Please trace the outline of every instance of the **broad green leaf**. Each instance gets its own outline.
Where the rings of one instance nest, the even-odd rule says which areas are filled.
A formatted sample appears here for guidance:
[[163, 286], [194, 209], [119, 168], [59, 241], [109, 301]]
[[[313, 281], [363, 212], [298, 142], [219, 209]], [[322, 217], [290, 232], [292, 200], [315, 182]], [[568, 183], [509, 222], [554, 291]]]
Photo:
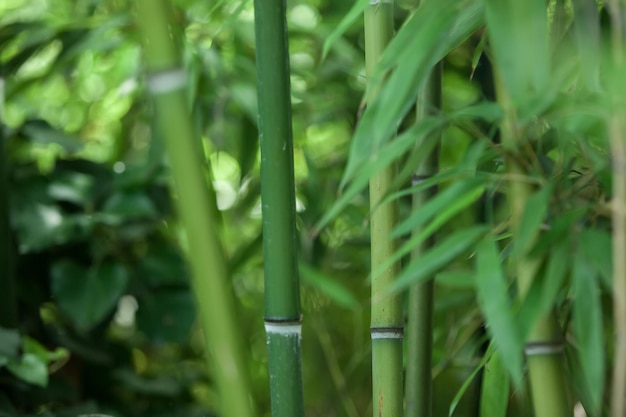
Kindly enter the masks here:
[[501, 263], [496, 244], [491, 237], [487, 237], [478, 244], [476, 256], [476, 276], [475, 281], [479, 304], [484, 314], [488, 330], [492, 336], [494, 344], [501, 357], [506, 358], [505, 364], [508, 371], [516, 383], [520, 382], [522, 378], [522, 360], [523, 342], [513, 314], [508, 291], [508, 284], [502, 270]]
[[26, 382], [43, 387], [45, 387], [48, 383], [48, 374], [47, 363], [34, 354], [30, 353], [24, 353], [20, 359], [16, 360], [11, 360], [7, 365], [8, 370], [20, 379]]
[[592, 267], [583, 256], [578, 255], [573, 258], [573, 291], [575, 295], [573, 310], [573, 326], [578, 348], [578, 355], [587, 384], [593, 409], [592, 414], [599, 414], [601, 407], [604, 387], [605, 365], [605, 345], [603, 331], [602, 309], [600, 297], [600, 290], [596, 280], [597, 275]]
[[489, 229], [484, 226], [474, 226], [453, 233], [419, 258], [413, 260], [403, 269], [389, 290], [396, 292], [425, 279], [432, 278], [438, 272], [444, 268], [456, 258], [475, 244]]
[[480, 401], [480, 417], [506, 417], [509, 398], [509, 376], [502, 360], [498, 352], [495, 352], [485, 366], [483, 374]]
[[[353, 139], [347, 167], [342, 180], [342, 186], [353, 177], [357, 168], [381, 150], [382, 145], [391, 138], [402, 120], [415, 101], [420, 88], [433, 66], [443, 58], [446, 53], [466, 39], [473, 31], [479, 27], [482, 19], [481, 2], [469, 2], [460, 0], [443, 0], [436, 2], [425, 2], [401, 29], [385, 50], [379, 66], [372, 82], [373, 90], [379, 91], [375, 99], [369, 102], [359, 123]], [[395, 68], [388, 78], [383, 77], [390, 68]], [[381, 89], [376, 87], [384, 81]]]
[[116, 216], [119, 221], [141, 218], [154, 218], [158, 213], [153, 203], [146, 193], [138, 191], [132, 192], [119, 192], [112, 195], [107, 200], [104, 205], [102, 212], [109, 215]]
[[334, 44], [362, 14], [365, 8], [368, 4], [370, 0], [359, 0], [354, 2], [352, 7], [333, 31], [329, 35], [324, 42], [322, 56], [324, 59]]
[[52, 294], [62, 310], [73, 320], [77, 327], [83, 330], [88, 330], [103, 320], [111, 311], [126, 288], [129, 276], [122, 264], [106, 262], [100, 265], [89, 268], [85, 268], [69, 260], [61, 260], [54, 264], [51, 271], [52, 287]]
[[335, 280], [327, 276], [304, 264], [300, 263], [299, 266], [300, 275], [304, 282], [318, 289], [339, 305], [348, 309], [356, 309], [359, 307], [359, 303], [355, 296], [345, 287]]
[[587, 260], [599, 273], [603, 283], [607, 289], [611, 289], [613, 285], [613, 262], [612, 239], [609, 232], [593, 229], [586, 229], [581, 232], [579, 242], [581, 250]]
[[189, 338], [196, 315], [196, 311], [192, 293], [186, 289], [177, 289], [165, 288], [161, 290], [154, 290], [138, 300], [140, 305], [136, 315], [137, 328], [154, 343], [183, 343]]
[[541, 226], [545, 221], [548, 211], [552, 189], [552, 185], [546, 185], [528, 198], [525, 205], [521, 221], [519, 226], [516, 240], [514, 242], [514, 255], [518, 257], [524, 256], [531, 248], [531, 246], [535, 241], [540, 231]]
[[548, 37], [547, 12], [547, 3], [543, 0], [530, 0], [522, 2], [515, 0], [485, 0], [485, 15], [491, 47], [497, 71], [500, 75], [509, 94], [515, 104], [527, 103], [538, 95], [543, 94], [548, 86], [550, 71], [550, 57]]

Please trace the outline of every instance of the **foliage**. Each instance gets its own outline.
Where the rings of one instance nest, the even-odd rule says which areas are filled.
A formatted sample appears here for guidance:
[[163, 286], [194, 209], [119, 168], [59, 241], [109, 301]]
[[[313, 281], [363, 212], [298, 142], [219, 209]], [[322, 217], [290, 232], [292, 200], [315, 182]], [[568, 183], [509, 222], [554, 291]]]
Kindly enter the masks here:
[[[607, 414], [609, 373], [617, 356], [613, 349], [611, 203], [615, 176], [611, 166], [608, 122], [624, 94], [611, 57], [607, 11], [592, 1], [520, 3], [472, 0], [431, 1], [416, 10], [408, 1], [396, 5], [396, 34], [377, 70], [378, 94], [356, 121], [364, 89], [361, 28], [345, 3], [320, 0], [305, 0], [288, 6], [298, 227], [304, 307], [303, 371], [306, 415], [359, 415], [371, 412], [367, 275], [369, 271], [368, 204], [364, 188], [372, 174], [396, 163], [400, 172], [386, 201], [398, 200], [401, 219], [393, 235], [401, 241], [389, 262], [405, 261], [395, 292], [436, 273], [434, 356], [434, 415], [528, 415], [528, 389], [521, 381], [523, 344], [536, 318], [554, 311], [566, 344], [566, 372], [571, 396], [592, 416]], [[169, 169], [154, 133], [142, 74], [140, 50], [128, 0], [6, 0], [0, 4], [0, 62], [6, 87], [3, 124], [9, 177], [10, 210], [17, 260], [19, 326], [0, 330], [0, 415], [71, 415], [100, 412], [116, 415], [207, 415], [215, 411], [214, 383], [202, 360], [203, 346], [178, 238], [181, 230], [169, 201]], [[262, 264], [252, 2], [176, 0], [177, 21], [184, 36], [184, 62], [190, 78], [188, 98], [211, 172], [207, 174], [217, 191], [222, 223], [221, 233], [239, 306], [238, 319], [248, 345], [254, 395], [265, 416], [269, 411], [265, 343], [262, 325]], [[443, 110], [414, 126], [409, 112], [429, 69], [443, 58]], [[414, 187], [406, 185], [421, 156], [412, 149], [418, 139], [427, 144], [435, 132], [443, 133], [440, 174]], [[495, 101], [493, 74], [498, 74], [511, 100], [520, 146], [504, 147], [498, 126], [512, 114]], [[516, 231], [510, 228], [509, 185], [522, 179], [531, 189]], [[437, 183], [441, 191], [416, 214], [411, 212], [408, 195]], [[538, 271], [527, 289], [515, 283], [515, 261], [530, 258]], [[407, 260], [412, 248], [437, 233], [439, 242], [419, 260]], [[521, 178], [506, 173], [512, 160], [525, 170]], [[509, 374], [512, 391], [497, 382]], [[408, 238], [418, 225], [423, 233]]]

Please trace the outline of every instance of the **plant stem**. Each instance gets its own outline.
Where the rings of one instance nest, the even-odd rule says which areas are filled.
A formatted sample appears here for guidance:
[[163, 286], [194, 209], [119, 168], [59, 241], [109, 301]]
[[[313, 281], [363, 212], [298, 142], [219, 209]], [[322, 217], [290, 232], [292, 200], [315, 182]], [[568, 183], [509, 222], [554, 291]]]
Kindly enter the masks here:
[[[402, 366], [403, 311], [400, 296], [388, 294], [388, 289], [397, 275], [400, 266], [396, 263], [383, 272], [372, 277], [372, 299], [371, 322], [373, 394], [373, 417], [400, 417], [403, 411]], [[377, 207], [371, 214], [371, 267], [373, 272], [394, 253], [395, 245], [390, 238], [397, 216], [395, 202], [390, 202], [379, 206], [379, 203], [388, 192], [395, 175], [395, 166], [391, 165], [370, 179], [370, 207]], [[368, 80], [366, 99], [371, 101], [376, 94], [370, 81], [382, 53], [393, 35], [393, 5], [391, 1], [376, 1], [369, 4], [365, 10], [365, 31], [366, 73]]]
[[[405, 417], [430, 417], [432, 413], [432, 354], [434, 299], [434, 280], [430, 279], [409, 287], [408, 299], [408, 321], [406, 333], [407, 343], [406, 376], [405, 399]], [[441, 64], [438, 64], [432, 71], [418, 97], [416, 108], [416, 122], [418, 123], [426, 117], [441, 108]], [[439, 147], [435, 147], [418, 167], [413, 178], [413, 185], [430, 178], [438, 172]], [[437, 191], [437, 186], [423, 191], [417, 192], [413, 195], [413, 211], [418, 211]], [[413, 259], [417, 259], [435, 243], [432, 238], [422, 244], [415, 247], [411, 254]], [[413, 231], [414, 235], [420, 234], [423, 228], [419, 227]], [[416, 146], [416, 151], [420, 152], [419, 142]]]
[[220, 400], [221, 415], [228, 417], [250, 417], [254, 415], [241, 340], [236, 319], [234, 297], [229, 284], [225, 259], [218, 236], [216, 227], [217, 209], [211, 202], [211, 196], [205, 177], [205, 163], [198, 138], [193, 130], [185, 92], [186, 74], [180, 60], [180, 55], [171, 35], [169, 2], [162, 0], [139, 0], [137, 18], [145, 47], [144, 54], [148, 75], [148, 85], [153, 95], [158, 127], [168, 155], [177, 196], [177, 209], [187, 236], [189, 262], [191, 266], [193, 288], [209, 353], [209, 364], [214, 373]]
[[261, 168], [265, 290], [265, 323], [268, 347], [272, 416], [277, 417], [295, 417], [304, 416], [301, 361], [301, 319], [297, 262], [297, 245], [295, 223], [295, 196], [291, 115], [290, 73], [285, 0], [255, 0], [255, 21], [257, 78], [261, 159]]
[[617, 0], [612, 0], [608, 3], [612, 23], [611, 27], [612, 31], [611, 36], [614, 69], [613, 73], [618, 86], [613, 90], [620, 92], [613, 99], [613, 113], [609, 122], [609, 132], [612, 163], [612, 189], [613, 193], [612, 210], [613, 288], [613, 309], [615, 333], [614, 346], [615, 350], [612, 380], [611, 405], [611, 417], [623, 417], [626, 413], [626, 259], [624, 255], [626, 248], [626, 131], [623, 118], [626, 114], [626, 107], [623, 102], [623, 93], [626, 89], [623, 80], [624, 57], [623, 48], [623, 26], [622, 3]]
[[18, 320], [17, 315], [17, 304], [14, 271], [15, 260], [14, 258], [15, 254], [11, 238], [12, 235], [10, 226], [9, 207], [9, 193], [7, 177], [8, 173], [7, 171], [5, 142], [3, 124], [4, 119], [3, 115], [4, 97], [4, 79], [0, 73], [0, 288], [2, 288], [2, 294], [0, 298], [0, 327], [15, 328]]
[[[562, 349], [563, 343], [554, 315], [550, 314], [537, 319], [526, 341], [526, 350], [529, 376], [534, 408], [536, 417], [567, 417], [572, 415], [572, 410], [569, 405], [564, 374]], [[519, 161], [518, 155], [524, 140], [518, 128], [515, 110], [500, 78], [495, 73], [497, 99], [505, 114], [500, 129], [502, 145], [507, 154], [506, 163], [507, 174], [514, 178], [524, 178], [527, 174]], [[533, 186], [528, 182], [514, 179], [509, 182], [508, 197], [511, 208], [511, 225], [514, 242], [518, 233], [526, 201], [533, 192]], [[539, 269], [540, 260], [523, 255], [514, 260], [518, 288], [521, 300], [525, 297]], [[529, 349], [529, 346], [544, 346], [543, 352]]]

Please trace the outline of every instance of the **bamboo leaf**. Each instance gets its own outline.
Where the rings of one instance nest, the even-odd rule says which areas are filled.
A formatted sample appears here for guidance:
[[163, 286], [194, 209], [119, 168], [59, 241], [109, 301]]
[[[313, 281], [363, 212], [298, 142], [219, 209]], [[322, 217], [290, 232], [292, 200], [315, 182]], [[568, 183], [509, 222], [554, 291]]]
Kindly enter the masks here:
[[494, 351], [493, 344], [490, 344], [487, 351], [481, 360], [461, 386], [453, 399], [450, 404], [448, 415], [449, 417], [453, 415], [462, 397], [480, 370], [484, 367], [487, 362], [493, 355]]
[[480, 407], [480, 417], [506, 417], [506, 413], [509, 399], [509, 376], [501, 358], [497, 351], [495, 352], [485, 366], [481, 390]]
[[359, 303], [355, 296], [345, 287], [335, 280], [319, 272], [307, 265], [300, 263], [299, 266], [300, 275], [304, 282], [320, 290], [336, 303], [345, 308], [354, 310], [359, 307]]
[[[390, 143], [375, 157], [367, 161], [361, 166], [348, 187], [335, 203], [325, 214], [317, 224], [315, 229], [320, 230], [325, 226], [347, 206], [349, 205], [353, 198], [359, 194], [368, 183], [371, 176], [380, 171], [390, 164], [414, 146], [415, 141], [421, 138], [427, 138], [422, 142], [424, 147], [434, 146], [436, 137], [431, 133], [444, 126], [445, 120], [437, 117], [433, 117], [424, 120], [420, 123], [413, 126]], [[428, 153], [425, 151], [422, 158]]]
[[453, 233], [419, 258], [412, 260], [407, 266], [399, 275], [389, 290], [397, 292], [411, 285], [431, 277], [446, 266], [461, 254], [467, 250], [487, 232], [488, 228], [484, 226], [474, 226]]
[[573, 326], [578, 346], [578, 355], [583, 373], [586, 379], [592, 405], [592, 414], [599, 414], [601, 405], [604, 386], [605, 364], [605, 355], [601, 304], [599, 290], [594, 269], [587, 261], [584, 256], [575, 256], [573, 270], [573, 288], [575, 296], [573, 308]]
[[[395, 132], [398, 125], [415, 101], [419, 90], [432, 67], [444, 57], [446, 53], [466, 39], [481, 24], [482, 14], [478, 12], [482, 6], [481, 2], [469, 3], [459, 0], [444, 0], [437, 2], [427, 2], [417, 10], [386, 49], [379, 66], [377, 73], [371, 83], [374, 91], [378, 92], [376, 97], [367, 107], [357, 127], [351, 147], [349, 160], [342, 182], [342, 186], [350, 180], [359, 166], [378, 152], [384, 143], [388, 141]], [[383, 77], [392, 66], [395, 71], [387, 78]]]
[[535, 240], [539, 233], [541, 226], [545, 220], [548, 211], [550, 198], [552, 189], [551, 185], [547, 185], [529, 197], [525, 205], [524, 212], [518, 229], [517, 238], [514, 243], [514, 255], [520, 257], [526, 254]]
[[337, 40], [344, 34], [347, 30], [361, 15], [368, 4], [370, 0], [359, 0], [354, 3], [352, 7], [342, 19], [335, 29], [331, 32], [325, 41], [323, 47], [322, 58], [325, 58], [329, 51]]
[[607, 289], [611, 289], [613, 285], [612, 277], [613, 273], [613, 264], [612, 239], [609, 232], [593, 229], [586, 229], [581, 232], [580, 239], [580, 249], [589, 263], [598, 271], [603, 284]]
[[477, 248], [476, 259], [476, 288], [479, 304], [484, 314], [488, 329], [493, 338], [494, 345], [501, 356], [507, 358], [506, 365], [508, 371], [515, 381], [520, 381], [522, 377], [522, 356], [523, 342], [512, 311], [511, 304], [508, 294], [508, 286], [501, 267], [501, 263], [496, 244], [490, 236], [481, 241]]
[[570, 248], [567, 242], [563, 242], [554, 247], [550, 254], [547, 264], [544, 284], [541, 291], [540, 312], [545, 315], [553, 308], [556, 298], [562, 286], [570, 266]]
[[547, 6], [545, 0], [530, 0], [522, 2], [515, 0], [485, 0], [485, 16], [495, 63], [507, 89], [514, 103], [519, 104], [528, 102], [545, 91], [549, 81], [550, 65], [547, 19]]

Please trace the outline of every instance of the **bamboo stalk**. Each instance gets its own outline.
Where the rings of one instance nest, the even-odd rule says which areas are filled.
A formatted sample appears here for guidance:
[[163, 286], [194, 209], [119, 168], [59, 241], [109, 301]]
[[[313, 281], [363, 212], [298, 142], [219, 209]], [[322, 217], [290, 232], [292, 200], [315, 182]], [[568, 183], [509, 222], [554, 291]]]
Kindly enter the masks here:
[[[550, 314], [537, 319], [526, 341], [526, 352], [531, 393], [536, 417], [568, 417], [572, 415], [572, 409], [568, 402], [563, 363], [563, 342], [554, 315]], [[515, 110], [500, 78], [495, 74], [497, 99], [505, 114], [500, 129], [502, 145], [507, 154], [506, 163], [507, 174], [512, 178], [524, 178], [527, 174], [518, 159], [517, 155], [524, 139], [518, 130]], [[533, 192], [533, 186], [528, 182], [514, 179], [509, 182], [508, 197], [511, 207], [511, 224], [513, 239], [518, 235], [525, 203]], [[521, 300], [526, 296], [539, 269], [540, 260], [523, 255], [514, 260], [518, 288]]]
[[240, 335], [237, 330], [234, 297], [229, 284], [225, 259], [216, 230], [217, 209], [211, 202], [211, 196], [205, 179], [204, 160], [199, 141], [193, 130], [185, 92], [186, 74], [181, 64], [179, 52], [171, 34], [169, 2], [162, 0], [139, 0], [137, 17], [139, 28], [144, 39], [144, 54], [148, 75], [148, 84], [154, 99], [157, 122], [169, 159], [177, 197], [175, 201], [187, 238], [189, 259], [192, 275], [192, 282], [203, 330], [207, 341], [209, 367], [213, 369], [220, 400], [221, 415], [229, 417], [254, 417], [254, 413]]
[[[409, 287], [408, 299], [408, 320], [406, 332], [407, 345], [405, 403], [405, 417], [430, 417], [432, 413], [432, 349], [434, 305], [434, 279], [430, 279]], [[418, 97], [416, 108], [416, 119], [418, 123], [426, 117], [441, 108], [441, 87], [442, 67], [439, 63], [432, 71]], [[430, 178], [438, 172], [439, 147], [435, 147], [424, 160], [413, 175], [413, 185]], [[437, 191], [436, 186], [423, 191], [417, 192], [413, 195], [413, 211], [418, 211]], [[434, 238], [429, 240], [414, 248], [411, 254], [413, 259], [417, 259], [434, 244]], [[421, 234], [423, 226], [412, 231], [414, 235]], [[416, 152], [420, 152], [419, 142], [416, 146]]]
[[0, 299], [0, 327], [13, 328], [17, 327], [17, 313], [16, 286], [14, 274], [15, 254], [11, 238], [12, 235], [10, 226], [9, 207], [9, 193], [7, 175], [5, 140], [3, 133], [3, 126], [4, 116], [3, 112], [4, 102], [4, 79], [0, 73], [0, 288], [2, 288]]
[[[402, 348], [403, 328], [403, 316], [401, 300], [398, 295], [388, 295], [388, 289], [399, 272], [399, 264], [396, 263], [379, 274], [372, 276], [372, 299], [371, 322], [373, 397], [373, 417], [401, 417], [403, 410]], [[370, 224], [371, 230], [371, 267], [373, 272], [394, 253], [395, 246], [390, 236], [397, 219], [396, 205], [392, 202], [380, 205], [379, 203], [389, 190], [395, 175], [395, 167], [393, 165], [370, 178], [370, 207], [378, 207], [371, 214]], [[366, 99], [371, 100], [376, 94], [370, 81], [382, 53], [393, 35], [393, 4], [391, 0], [374, 0], [365, 8], [365, 43], [366, 73], [368, 80]]]
[[623, 122], [626, 114], [626, 107], [623, 103], [623, 93], [626, 89], [622, 80], [624, 71], [624, 49], [623, 6], [619, 0], [610, 0], [608, 4], [612, 23], [611, 28], [611, 41], [614, 69], [615, 78], [619, 84], [617, 96], [614, 100], [614, 107], [609, 124], [609, 134], [612, 163], [612, 188], [613, 192], [612, 211], [613, 286], [613, 309], [615, 333], [614, 340], [615, 357], [614, 362], [611, 389], [611, 417], [623, 417], [626, 413], [626, 259], [624, 255], [626, 251], [626, 127]]
[[261, 157], [261, 169], [265, 291], [265, 325], [268, 347], [272, 416], [277, 417], [295, 417], [304, 416], [301, 361], [301, 319], [296, 249], [297, 245], [295, 223], [295, 196], [291, 115], [290, 73], [285, 0], [255, 0], [256, 59]]

